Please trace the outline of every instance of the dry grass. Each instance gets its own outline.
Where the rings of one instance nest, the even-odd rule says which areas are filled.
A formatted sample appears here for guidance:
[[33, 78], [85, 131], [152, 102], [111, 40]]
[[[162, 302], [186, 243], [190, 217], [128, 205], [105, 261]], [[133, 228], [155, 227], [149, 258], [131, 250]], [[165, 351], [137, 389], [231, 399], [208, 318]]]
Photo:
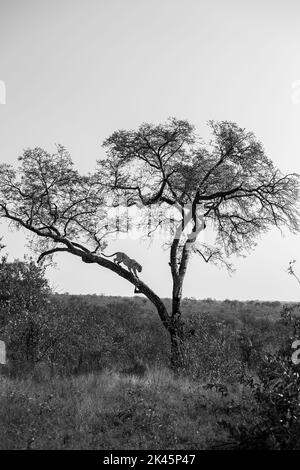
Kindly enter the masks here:
[[255, 405], [248, 389], [240, 385], [230, 387], [228, 396], [223, 396], [216, 391], [204, 389], [202, 384], [180, 377], [174, 377], [169, 370], [161, 368], [148, 370], [143, 377], [121, 374], [108, 369], [99, 374], [91, 374], [67, 378], [51, 377], [39, 377], [39, 379], [11, 380], [0, 376], [0, 415], [1, 449], [187, 449], [209, 449], [218, 441], [226, 441], [228, 434], [220, 424], [223, 421], [237, 422], [242, 416], [253, 420]]

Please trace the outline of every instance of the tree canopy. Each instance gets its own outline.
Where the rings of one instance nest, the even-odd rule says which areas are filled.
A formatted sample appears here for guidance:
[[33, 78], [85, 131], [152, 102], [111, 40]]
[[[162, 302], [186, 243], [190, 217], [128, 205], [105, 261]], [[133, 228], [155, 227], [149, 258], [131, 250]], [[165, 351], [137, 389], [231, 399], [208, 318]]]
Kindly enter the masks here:
[[299, 180], [296, 174], [283, 175], [265, 154], [263, 147], [251, 132], [247, 132], [232, 122], [209, 122], [212, 137], [207, 144], [197, 135], [193, 126], [187, 122], [173, 118], [163, 125], [143, 124], [135, 131], [116, 131], [103, 144], [107, 156], [99, 160], [95, 173], [83, 176], [74, 167], [70, 156], [64, 147], [58, 145], [56, 153], [51, 154], [40, 148], [26, 149], [19, 159], [21, 166], [16, 170], [5, 164], [1, 164], [0, 201], [1, 215], [9, 219], [19, 227], [27, 228], [34, 234], [39, 235], [38, 246], [42, 252], [68, 250], [73, 248], [98, 254], [105, 246], [110, 235], [117, 230], [115, 223], [110, 217], [108, 208], [117, 205], [135, 205], [146, 207], [172, 206], [193, 208], [200, 207], [207, 224], [211, 224], [216, 232], [216, 244], [229, 255], [251, 247], [256, 236], [266, 231], [270, 226], [287, 227], [293, 232], [298, 231], [299, 213], [297, 203], [299, 188]]
[[217, 233], [217, 243], [223, 247], [228, 254], [239, 252], [252, 246], [255, 237], [273, 225], [280, 228], [286, 226], [293, 231], [298, 231], [298, 210], [296, 206], [299, 188], [299, 180], [296, 174], [283, 175], [266, 155], [262, 145], [251, 132], [247, 132], [232, 122], [208, 122], [211, 133], [211, 140], [207, 143], [198, 137], [193, 126], [186, 121], [171, 119], [164, 125], [143, 124], [137, 131], [117, 131], [103, 143], [107, 153], [107, 158], [99, 161], [98, 175], [113, 194], [118, 196], [122, 195], [126, 203], [148, 205], [158, 204], [177, 205], [201, 205], [206, 222], [211, 222]]

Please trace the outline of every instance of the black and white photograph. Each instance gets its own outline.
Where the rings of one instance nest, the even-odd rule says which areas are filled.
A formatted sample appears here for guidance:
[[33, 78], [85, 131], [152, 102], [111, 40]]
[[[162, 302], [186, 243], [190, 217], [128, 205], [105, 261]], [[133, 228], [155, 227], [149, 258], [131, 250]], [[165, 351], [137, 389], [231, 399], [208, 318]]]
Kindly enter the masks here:
[[66, 455], [93, 457], [96, 467], [118, 465], [131, 469], [142, 465], [200, 465], [205, 451], [228, 456], [237, 451], [300, 451], [300, 1], [291, 0], [0, 0], [0, 451], [23, 451], [21, 455]]

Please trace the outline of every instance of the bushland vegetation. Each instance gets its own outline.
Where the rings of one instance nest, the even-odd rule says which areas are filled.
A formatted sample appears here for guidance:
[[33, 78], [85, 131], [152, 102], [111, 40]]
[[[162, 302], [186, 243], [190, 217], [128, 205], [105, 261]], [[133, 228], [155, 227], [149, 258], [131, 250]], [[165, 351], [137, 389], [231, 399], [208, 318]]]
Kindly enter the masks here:
[[[1, 369], [0, 384], [0, 411], [1, 447], [6, 449], [47, 448], [147, 449], [151, 448], [184, 449], [238, 448], [299, 449], [299, 366], [291, 361], [293, 341], [300, 339], [299, 306], [291, 303], [225, 300], [221, 302], [211, 299], [197, 300], [189, 297], [182, 300], [182, 308], [185, 318], [186, 352], [187, 356], [186, 367], [176, 374], [170, 367], [168, 339], [151, 302], [141, 295], [130, 298], [97, 295], [83, 296], [53, 293], [48, 285], [43, 268], [30, 260], [10, 262], [3, 256], [0, 267], [1, 282], [0, 293], [0, 336], [7, 343], [8, 361]], [[162, 299], [167, 308], [172, 300]]]

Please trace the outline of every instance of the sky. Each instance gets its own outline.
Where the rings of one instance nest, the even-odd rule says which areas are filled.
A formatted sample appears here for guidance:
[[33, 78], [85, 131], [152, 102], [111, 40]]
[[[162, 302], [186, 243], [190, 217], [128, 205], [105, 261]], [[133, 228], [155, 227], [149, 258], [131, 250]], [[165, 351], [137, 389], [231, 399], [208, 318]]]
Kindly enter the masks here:
[[[224, 0], [49, 0], [0, 0], [0, 161], [14, 164], [24, 148], [40, 146], [51, 152], [55, 150], [55, 143], [63, 144], [70, 152], [77, 168], [84, 173], [93, 170], [96, 160], [103, 156], [102, 141], [117, 129], [135, 129], [143, 122], [161, 123], [171, 116], [190, 121], [205, 136], [207, 120], [230, 120], [254, 133], [264, 145], [266, 153], [283, 172], [300, 172], [300, 2], [296, 0], [254, 0], [250, 1]], [[198, 258], [193, 258], [188, 270], [183, 293], [186, 297], [226, 299], [299, 300], [300, 292], [298, 283], [285, 272], [290, 259], [298, 259], [298, 270], [300, 274], [299, 235], [281, 234], [274, 229], [257, 240], [257, 247], [245, 258], [232, 259], [237, 271], [231, 276], [223, 269], [207, 265]], [[58, 266], [46, 270], [51, 284], [58, 292], [133, 295], [133, 286], [104, 268], [85, 264], [67, 254], [58, 254], [55, 259]], [[137, 238], [114, 241], [106, 251], [124, 251], [144, 265], [142, 278], [161, 296], [168, 297], [171, 292], [171, 278], [167, 254], [156, 240], [150, 247]], [[8, 223], [1, 221], [0, 230], [10, 259], [21, 258], [27, 251], [25, 233], [9, 231]]]

